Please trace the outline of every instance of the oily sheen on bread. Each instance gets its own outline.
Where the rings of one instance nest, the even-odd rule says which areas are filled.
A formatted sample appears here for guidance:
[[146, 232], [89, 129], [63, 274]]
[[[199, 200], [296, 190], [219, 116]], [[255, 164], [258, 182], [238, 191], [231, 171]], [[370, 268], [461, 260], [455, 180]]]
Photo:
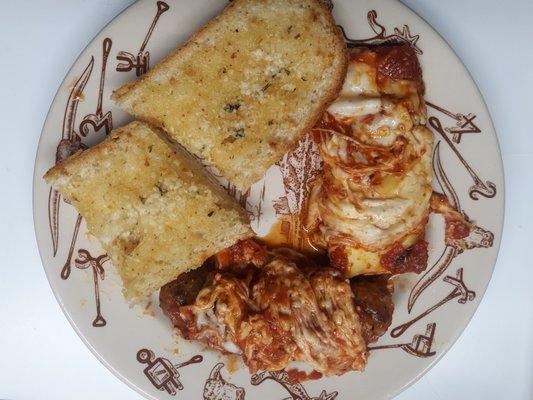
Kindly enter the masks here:
[[171, 138], [208, 164], [214, 167], [240, 189], [245, 189], [261, 177], [269, 167], [295, 146], [299, 138], [312, 127], [330, 102], [337, 97], [345, 75], [347, 58], [345, 44], [328, 8], [317, 0], [235, 0], [218, 15], [190, 38], [188, 42], [137, 80], [129, 83], [115, 91], [112, 97], [118, 105], [139, 119], [147, 121], [165, 130]]
[[210, 256], [252, 234], [246, 213], [215, 184], [211, 182], [195, 164], [159, 137], [159, 131], [144, 123], [133, 122], [114, 131], [101, 143], [85, 151], [76, 154], [48, 171], [45, 177], [78, 211], [85, 218], [89, 232], [98, 239], [118, 270], [124, 285], [124, 295], [131, 300], [140, 300], [186, 271], [200, 266]]

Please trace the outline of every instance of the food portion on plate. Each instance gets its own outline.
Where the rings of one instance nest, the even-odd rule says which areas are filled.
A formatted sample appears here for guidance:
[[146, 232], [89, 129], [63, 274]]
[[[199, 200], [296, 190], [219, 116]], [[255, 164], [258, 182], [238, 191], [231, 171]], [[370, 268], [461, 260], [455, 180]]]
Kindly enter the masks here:
[[[250, 371], [283, 369], [293, 361], [303, 361], [325, 376], [363, 370], [368, 360], [368, 346], [386, 332], [392, 320], [393, 274], [424, 271], [427, 261], [427, 247], [424, 236], [430, 206], [432, 134], [424, 126], [426, 118], [422, 72], [414, 51], [406, 44], [347, 50], [329, 9], [319, 0], [236, 0], [181, 47], [145, 75], [115, 91], [113, 97], [119, 105], [141, 120], [118, 129], [98, 145], [75, 155], [51, 169], [45, 176], [87, 221], [88, 231], [98, 239], [121, 274], [126, 298], [138, 303], [160, 288], [160, 306], [184, 338], [201, 341], [219, 352], [240, 354]], [[244, 210], [213, 182], [194, 157], [215, 168], [237, 188], [246, 189], [307, 133], [319, 146], [324, 168], [313, 184], [305, 214], [308, 237], [323, 251], [310, 255], [288, 248], [269, 248], [254, 237]]]
[[426, 107], [423, 99], [424, 87], [421, 68], [413, 48], [405, 44], [372, 48], [356, 48], [350, 50], [348, 72], [339, 96], [323, 115], [320, 121], [312, 130], [313, 138], [318, 144], [324, 167], [313, 187], [308, 203], [307, 228], [314, 244], [328, 251], [333, 265], [350, 277], [362, 274], [420, 272], [427, 267], [427, 243], [424, 238], [429, 212], [431, 195], [433, 134], [424, 125], [426, 121]]
[[391, 287], [386, 279], [348, 281], [339, 270], [329, 266], [327, 260], [314, 260], [288, 248], [269, 249], [248, 238], [221, 252], [200, 268], [181, 275], [174, 281], [164, 286], [160, 292], [160, 306], [185, 338], [199, 340], [218, 351], [240, 354], [252, 373], [261, 370], [279, 370], [288, 366], [290, 361], [304, 361], [324, 375], [339, 375], [352, 370], [363, 370], [368, 356], [367, 345], [386, 331], [392, 318]]
[[160, 290], [160, 305], [185, 338], [199, 340], [220, 351], [240, 354], [251, 372], [286, 368], [291, 361], [304, 361], [324, 375], [339, 375], [351, 370], [363, 370], [367, 362], [367, 346], [385, 333], [391, 323], [394, 306], [391, 297], [393, 286], [391, 275], [408, 272], [421, 272], [427, 267], [427, 246], [424, 235], [430, 209], [433, 136], [424, 125], [426, 118], [421, 69], [413, 49], [406, 45], [350, 49], [346, 79], [338, 97], [323, 114], [311, 133], [319, 147], [324, 169], [314, 181], [305, 212], [307, 233], [313, 244], [325, 250], [328, 256], [303, 254], [287, 248], [268, 250], [252, 240], [243, 241], [221, 252], [199, 269], [182, 275]]
[[134, 122], [115, 130], [101, 143], [87, 150], [77, 153], [49, 170], [44, 179], [50, 183], [76, 208], [86, 221], [89, 233], [97, 238], [117, 268], [122, 279], [125, 297], [132, 300], [141, 300], [183, 272], [200, 266], [207, 258], [240, 240], [251, 236], [252, 232], [245, 211], [202, 171], [196, 161], [176, 150], [159, 137], [158, 129], [141, 122]]
[[245, 190], [262, 177], [267, 169], [287, 152], [295, 147], [300, 137], [313, 127], [324, 109], [336, 96], [342, 84], [346, 68], [345, 44], [329, 10], [317, 0], [268, 0], [235, 0], [190, 38], [186, 44], [174, 52], [138, 80], [127, 84], [114, 92], [113, 97], [117, 104], [137, 118], [151, 123], [167, 131], [170, 137], [206, 163], [214, 167], [240, 190]]

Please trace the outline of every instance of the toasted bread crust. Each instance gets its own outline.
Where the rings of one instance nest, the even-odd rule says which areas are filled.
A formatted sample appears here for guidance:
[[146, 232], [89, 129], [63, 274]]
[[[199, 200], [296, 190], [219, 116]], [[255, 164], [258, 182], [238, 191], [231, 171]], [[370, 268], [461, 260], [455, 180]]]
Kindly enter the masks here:
[[[113, 93], [112, 98], [123, 108], [137, 117], [161, 128], [189, 151], [215, 167], [242, 191], [262, 177], [268, 167], [279, 160], [285, 153], [295, 148], [300, 137], [312, 128], [328, 105], [336, 98], [342, 86], [346, 71], [348, 58], [342, 33], [335, 23], [329, 10], [319, 0], [300, 0], [290, 3], [273, 0], [235, 0], [191, 37], [184, 45], [170, 54], [154, 68], [137, 80], [126, 84]], [[202, 62], [194, 63], [197, 57], [201, 62], [206, 56], [202, 54], [204, 43], [227, 37], [230, 26], [234, 27], [236, 13], [244, 13], [251, 20], [258, 17], [250, 10], [268, 3], [281, 7], [281, 3], [287, 6], [306, 8], [311, 16], [301, 27], [308, 30], [310, 37], [319, 38], [325, 42], [322, 47], [317, 45], [315, 58], [305, 60], [309, 65], [316, 59], [322, 75], [309, 84], [306, 80], [300, 85], [294, 86], [294, 77], [281, 77], [278, 86], [298, 89], [298, 94], [284, 93], [274, 82], [271, 89], [276, 91], [271, 103], [286, 103], [287, 113], [278, 108], [269, 109], [270, 103], [263, 107], [262, 99], [249, 99], [246, 94], [241, 110], [229, 115], [211, 114], [199, 116], [187, 112], [179, 113], [171, 108], [169, 104], [186, 105], [188, 99], [163, 98], [162, 92], [186, 91], [191, 88], [179, 80], [189, 79], [184, 59], [190, 60], [190, 64], [202, 69]], [[217, 103], [220, 110], [218, 98], [222, 99], [228, 91], [223, 89], [240, 83], [242, 92], [244, 71], [257, 60], [252, 60], [255, 52], [245, 47], [247, 59], [236, 61], [244, 65], [234, 68], [241, 77], [230, 83], [223, 83], [218, 75], [208, 82], [198, 83], [198, 90], [206, 86], [213, 88], [208, 95], [216, 99], [211, 103], [205, 101], [202, 105]], [[295, 59], [296, 50], [306, 51], [307, 42], [300, 44], [301, 48], [288, 42], [301, 34], [297, 33], [289, 39], [281, 38], [268, 44], [274, 46], [275, 51], [287, 51], [286, 46], [293, 52], [286, 57], [289, 61]], [[247, 107], [258, 109], [233, 120], [243, 128], [235, 130], [236, 138], [229, 134], [227, 120]], [[214, 48], [213, 57], [220, 56], [220, 61], [227, 61], [222, 48]], [[254, 122], [260, 113], [269, 121], [268, 126]], [[277, 23], [270, 21], [262, 21], [261, 29]], [[206, 121], [210, 129], [201, 130], [200, 125]], [[248, 28], [249, 21], [243, 21], [243, 32]], [[301, 74], [298, 64], [294, 69], [294, 75]], [[308, 24], [317, 24], [318, 28], [308, 28]], [[204, 101], [200, 93], [194, 100]], [[194, 141], [190, 136], [189, 131], [194, 131]], [[332, 61], [326, 67], [324, 63], [326, 59]], [[154, 88], [154, 82], [158, 82], [161, 86]], [[288, 113], [293, 105], [296, 111]], [[167, 114], [157, 111], [163, 108]], [[282, 70], [292, 72], [283, 66]], [[265, 91], [270, 87], [267, 82]], [[275, 121], [271, 128], [270, 121]]]
[[159, 131], [144, 123], [134, 122], [112, 132], [110, 136], [98, 145], [74, 155], [50, 169], [45, 175], [45, 180], [50, 183], [70, 202], [75, 206], [86, 221], [89, 232], [98, 239], [118, 270], [123, 281], [125, 296], [131, 300], [141, 300], [180, 274], [200, 266], [210, 256], [242, 239], [252, 236], [246, 212], [219, 187], [203, 176], [200, 167], [159, 138]]

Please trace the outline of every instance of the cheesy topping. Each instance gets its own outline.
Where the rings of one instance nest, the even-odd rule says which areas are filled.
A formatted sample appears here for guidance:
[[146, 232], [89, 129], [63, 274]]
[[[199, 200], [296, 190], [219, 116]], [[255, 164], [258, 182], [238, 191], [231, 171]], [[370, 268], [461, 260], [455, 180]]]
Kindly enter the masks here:
[[389, 267], [382, 265], [381, 257], [399, 243], [406, 249], [422, 239], [429, 210], [429, 202], [432, 191], [431, 153], [433, 145], [433, 134], [425, 127], [426, 111], [422, 96], [423, 84], [407, 79], [393, 79], [380, 73], [380, 58], [387, 57], [367, 49], [352, 50], [347, 75], [340, 96], [329, 108], [312, 133], [319, 146], [325, 164], [323, 173], [317, 180], [311, 194], [308, 211], [308, 227], [314, 231], [314, 241], [329, 251], [334, 264], [344, 269], [350, 277], [359, 274], [391, 272]]
[[[172, 298], [165, 300], [165, 311], [186, 338], [200, 340], [223, 352], [240, 354], [252, 373], [261, 370], [276, 371], [285, 368], [292, 361], [308, 362], [314, 369], [326, 375], [339, 375], [352, 370], [362, 370], [367, 362], [367, 347], [353, 292], [349, 281], [342, 277], [340, 272], [331, 268], [322, 268], [310, 264], [303, 256], [286, 249], [271, 252], [267, 260], [260, 259], [253, 261], [254, 267], [245, 264], [242, 268], [231, 259], [219, 266], [212, 280], [200, 290], [193, 304], [174, 307]], [[244, 248], [250, 243], [242, 242], [232, 246], [232, 250]], [[222, 253], [222, 258], [226, 259], [228, 255]]]

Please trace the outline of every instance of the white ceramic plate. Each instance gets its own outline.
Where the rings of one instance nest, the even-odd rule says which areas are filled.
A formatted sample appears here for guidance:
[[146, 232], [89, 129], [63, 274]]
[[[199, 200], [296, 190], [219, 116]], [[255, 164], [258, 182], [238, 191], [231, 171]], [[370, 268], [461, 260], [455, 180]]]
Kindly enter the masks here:
[[[224, 0], [167, 1], [141, 0], [126, 10], [103, 29], [82, 53], [65, 78], [52, 104], [43, 129], [36, 160], [34, 184], [34, 208], [35, 228], [42, 260], [52, 289], [71, 324], [90, 349], [111, 371], [144, 396], [154, 399], [186, 398], [223, 399], [383, 399], [393, 397], [423, 375], [452, 345], [468, 323], [481, 299], [492, 274], [502, 230], [504, 189], [501, 159], [495, 133], [486, 107], [468, 72], [443, 39], [421, 19], [399, 2], [391, 0], [336, 0], [333, 14], [348, 38], [362, 42], [382, 43], [393, 40], [406, 41], [417, 49], [423, 68], [432, 129], [436, 136], [434, 189], [444, 194], [479, 227], [468, 239], [471, 249], [459, 253], [452, 240], [445, 243], [443, 220], [440, 216], [431, 215], [427, 234], [430, 245], [429, 269], [419, 276], [408, 274], [397, 281], [395, 296], [396, 310], [391, 328], [372, 348], [366, 372], [290, 385], [283, 373], [251, 376], [244, 367], [234, 372], [235, 362], [176, 337], [169, 322], [159, 310], [156, 295], [150, 305], [130, 308], [122, 297], [119, 277], [98, 245], [86, 237], [84, 223], [73, 208], [62, 200], [58, 201], [41, 176], [55, 163], [57, 152], [80, 143], [90, 146], [103, 139], [107, 130], [127, 123], [130, 117], [114, 106], [109, 97], [112, 90], [133, 79], [181, 44], [197, 29], [227, 5]], [[291, 177], [284, 166], [289, 162], [299, 164], [298, 151], [270, 169], [265, 178], [243, 196], [235, 194], [250, 212], [253, 229], [264, 235], [279, 214], [296, 212], [309, 174], [305, 170]]]

